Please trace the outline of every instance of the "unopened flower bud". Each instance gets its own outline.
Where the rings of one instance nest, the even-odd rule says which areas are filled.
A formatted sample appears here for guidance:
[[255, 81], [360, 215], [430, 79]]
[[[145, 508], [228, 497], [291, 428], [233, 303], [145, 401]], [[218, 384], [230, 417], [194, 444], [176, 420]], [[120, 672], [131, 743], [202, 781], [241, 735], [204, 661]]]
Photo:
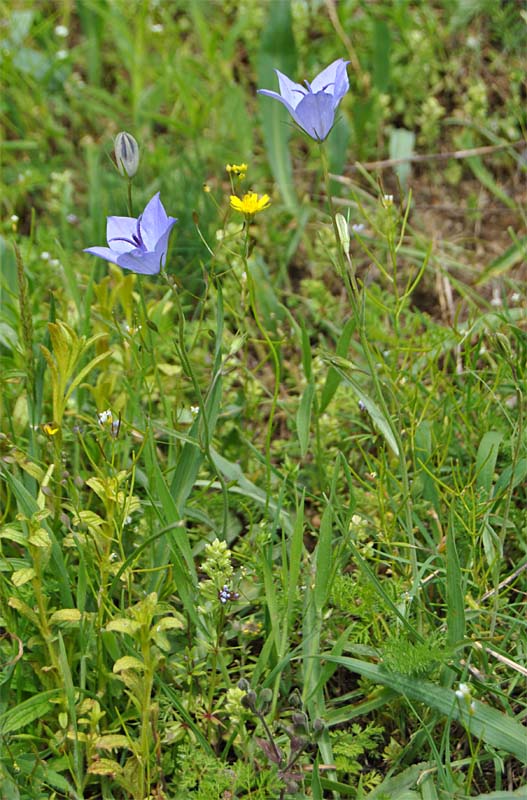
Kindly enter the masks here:
[[138, 143], [132, 135], [126, 132], [121, 132], [116, 135], [114, 146], [114, 150], [116, 161], [120, 174], [130, 179], [135, 175], [138, 169], [140, 155]]
[[258, 701], [258, 710], [263, 713], [266, 713], [272, 701], [273, 695], [272, 689], [267, 688], [263, 688], [259, 694]]
[[350, 244], [350, 237], [348, 224], [345, 218], [341, 213], [337, 213], [335, 217], [340, 243], [345, 254], [349, 254]]
[[302, 711], [298, 711], [293, 713], [291, 718], [295, 728], [299, 728], [307, 732], [308, 728], [308, 719], [306, 714]]

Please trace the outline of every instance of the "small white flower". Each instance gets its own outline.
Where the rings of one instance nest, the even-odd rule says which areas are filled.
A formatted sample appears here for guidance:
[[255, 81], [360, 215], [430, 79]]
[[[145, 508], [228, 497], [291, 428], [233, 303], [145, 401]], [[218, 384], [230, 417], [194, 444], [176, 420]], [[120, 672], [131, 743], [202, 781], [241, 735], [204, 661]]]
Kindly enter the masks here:
[[60, 49], [62, 50], [58, 50], [56, 54], [56, 58], [59, 60], [63, 60], [67, 59], [68, 55], [68, 51], [64, 49]]
[[104, 411], [97, 414], [98, 421], [101, 426], [113, 421], [113, 416], [111, 411], [112, 410], [108, 409]]
[[69, 34], [69, 29], [65, 26], [60, 24], [55, 27], [54, 31], [57, 36], [61, 38], [66, 38]]
[[77, 215], [71, 213], [67, 215], [66, 219], [69, 224], [75, 224], [79, 221]]
[[50, 253], [46, 251], [43, 251], [40, 256], [42, 260], [47, 261], [50, 259]]
[[163, 24], [157, 23], [152, 23], [150, 26], [150, 30], [154, 33], [159, 33], [163, 32], [164, 28]]
[[199, 412], [199, 406], [191, 406], [190, 409], [191, 413], [193, 416], [197, 416]]
[[365, 227], [366, 226], [362, 223], [356, 223], [352, 225], [352, 230], [357, 233], [364, 231]]
[[518, 292], [513, 292], [510, 299], [512, 303], [516, 303], [520, 301], [521, 297], [520, 293]]
[[61, 266], [60, 261], [59, 259], [54, 258], [49, 261], [50, 265], [51, 266], [56, 268]]
[[10, 218], [11, 222], [16, 223], [19, 221], [19, 216], [15, 214], [12, 214]]
[[466, 683], [460, 683], [458, 688], [455, 692], [456, 697], [461, 700], [464, 700], [470, 697], [471, 693], [470, 688]]

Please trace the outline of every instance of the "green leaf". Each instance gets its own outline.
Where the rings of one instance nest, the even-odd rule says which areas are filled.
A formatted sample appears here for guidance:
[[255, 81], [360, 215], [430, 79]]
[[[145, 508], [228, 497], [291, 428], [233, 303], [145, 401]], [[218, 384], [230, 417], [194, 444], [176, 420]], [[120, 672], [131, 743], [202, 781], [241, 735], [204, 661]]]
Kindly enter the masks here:
[[[389, 148], [389, 155], [390, 159], [409, 159], [414, 155], [415, 135], [412, 131], [403, 128], [399, 129], [393, 129], [390, 135]], [[403, 189], [406, 189], [411, 170], [411, 162], [409, 161], [395, 165], [395, 171]]]
[[500, 444], [503, 438], [503, 433], [498, 431], [488, 431], [483, 437], [479, 446], [476, 457], [476, 487], [484, 490], [487, 497], [489, 497], [491, 493], [493, 478]]
[[18, 704], [15, 708], [8, 710], [0, 715], [0, 734], [3, 735], [15, 732], [38, 719], [46, 716], [49, 712], [52, 706], [52, 701], [60, 696], [60, 691], [55, 689], [44, 692]]
[[297, 433], [300, 445], [300, 449], [301, 457], [304, 458], [308, 450], [310, 435], [310, 426], [313, 400], [315, 391], [314, 379], [310, 381], [306, 386], [302, 395], [296, 417], [296, 421]]

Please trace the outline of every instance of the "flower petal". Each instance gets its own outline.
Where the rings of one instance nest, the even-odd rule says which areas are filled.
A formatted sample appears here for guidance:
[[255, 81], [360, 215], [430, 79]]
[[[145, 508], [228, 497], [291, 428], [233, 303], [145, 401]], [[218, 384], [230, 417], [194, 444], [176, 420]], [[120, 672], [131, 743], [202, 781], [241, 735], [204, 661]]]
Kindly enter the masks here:
[[342, 98], [349, 88], [349, 83], [346, 68], [349, 61], [345, 61], [341, 58], [333, 62], [315, 77], [311, 84], [313, 93], [317, 93], [323, 91], [334, 96], [337, 102]]
[[154, 252], [148, 252], [136, 251], [137, 255], [129, 253], [120, 254], [116, 263], [123, 268], [134, 272], [138, 274], [144, 274], [151, 275], [156, 274], [160, 271], [161, 265], [161, 259], [160, 255]]
[[258, 95], [259, 94], [271, 97], [271, 98], [276, 99], [284, 105], [287, 109], [289, 113], [293, 116], [295, 111], [295, 107], [293, 106], [279, 94], [270, 90], [261, 89], [257, 90]]
[[157, 192], [151, 199], [146, 206], [140, 219], [140, 227], [143, 241], [147, 250], [153, 252], [159, 239], [165, 232], [169, 224], [169, 218], [162, 203], [159, 198], [161, 193]]
[[297, 106], [307, 91], [305, 87], [291, 80], [277, 69], [275, 69], [279, 82], [280, 94], [287, 104], [288, 103], [293, 109]]
[[322, 141], [327, 137], [333, 126], [335, 116], [334, 101], [333, 96], [325, 92], [319, 92], [315, 94], [309, 93], [305, 96], [292, 115], [297, 124], [316, 141]]
[[109, 216], [107, 219], [107, 239], [108, 243], [115, 252], [120, 253], [128, 252], [132, 249], [136, 247], [133, 238], [136, 233], [137, 222], [136, 218], [116, 216]]
[[[165, 232], [159, 239], [156, 245], [154, 253], [161, 267], [164, 268], [165, 264], [168, 247], [168, 242], [171, 230], [173, 226], [178, 220], [174, 219], [167, 228]], [[169, 218], [169, 220], [173, 218]]]
[[109, 248], [105, 247], [100, 247], [96, 246], [96, 247], [87, 248], [82, 251], [95, 255], [112, 263], [118, 264], [117, 260], [120, 256], [120, 253]]

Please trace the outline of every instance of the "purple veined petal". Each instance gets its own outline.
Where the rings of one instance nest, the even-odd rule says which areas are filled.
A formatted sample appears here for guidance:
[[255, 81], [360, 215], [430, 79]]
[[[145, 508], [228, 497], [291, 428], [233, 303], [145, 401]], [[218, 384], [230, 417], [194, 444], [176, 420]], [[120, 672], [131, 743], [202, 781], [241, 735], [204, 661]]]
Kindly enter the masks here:
[[332, 95], [324, 92], [319, 92], [315, 94], [310, 93], [305, 96], [297, 107], [292, 115], [298, 125], [316, 141], [322, 141], [327, 137], [333, 126], [335, 117], [334, 102]]
[[168, 226], [169, 219], [163, 205], [160, 200], [160, 194], [158, 191], [151, 199], [146, 206], [140, 219], [140, 228], [143, 241], [146, 248], [149, 252], [154, 251], [157, 242]]
[[276, 92], [270, 90], [260, 89], [256, 93], [267, 96], [277, 100], [283, 104], [291, 115], [294, 116], [295, 112], [295, 107], [285, 100], [281, 95]]
[[[334, 95], [336, 91], [341, 92], [343, 83], [343, 77], [347, 83], [346, 65], [350, 62], [344, 61], [341, 57], [333, 62], [316, 76], [311, 83], [313, 93], [324, 91], [330, 94]], [[340, 95], [341, 98], [349, 87], [349, 83], [346, 88]]]
[[116, 263], [121, 267], [139, 274], [153, 275], [159, 273], [161, 266], [161, 260], [159, 254], [152, 252], [141, 252], [137, 251], [137, 256], [130, 253], [120, 254]]
[[137, 220], [131, 217], [109, 216], [107, 219], [107, 228], [106, 230], [108, 243], [113, 250], [118, 253], [128, 252], [138, 246], [135, 238], [136, 234]]
[[302, 98], [306, 93], [306, 88], [300, 84], [294, 82], [276, 68], [275, 72], [278, 78], [279, 83], [280, 95], [287, 104], [294, 109], [298, 105]]
[[112, 263], [118, 264], [117, 260], [120, 256], [120, 253], [111, 249], [107, 247], [103, 247], [95, 246], [96, 247], [87, 248], [82, 251], [92, 254]]

